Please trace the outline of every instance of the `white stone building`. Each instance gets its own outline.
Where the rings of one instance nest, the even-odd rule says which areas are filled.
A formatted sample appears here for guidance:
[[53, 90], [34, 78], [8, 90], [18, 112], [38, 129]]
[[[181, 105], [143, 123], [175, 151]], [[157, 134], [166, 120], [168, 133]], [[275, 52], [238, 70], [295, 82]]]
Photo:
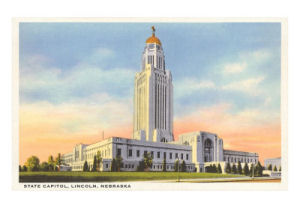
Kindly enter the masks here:
[[136, 74], [135, 79], [133, 129], [133, 139], [126, 138], [112, 137], [91, 145], [80, 144], [76, 145], [71, 153], [64, 154], [62, 157], [64, 163], [72, 167], [72, 171], [82, 171], [85, 160], [92, 167], [94, 156], [99, 152], [102, 159], [100, 166], [100, 171], [110, 171], [112, 159], [121, 156], [123, 160], [123, 164], [122, 171], [136, 171], [139, 163], [143, 158], [144, 154], [149, 153], [153, 159], [153, 164], [149, 171], [163, 171], [163, 160], [166, 159], [166, 167], [167, 171], [174, 171], [174, 164], [177, 160], [186, 162], [187, 171], [205, 172], [205, 167], [212, 164], [220, 164], [224, 172], [226, 163], [236, 163], [241, 162], [243, 167], [245, 163], [258, 163], [258, 153], [243, 152], [223, 149], [223, 139], [219, 138], [216, 134], [205, 132], [193, 132], [180, 135], [177, 141], [174, 141], [173, 130], [173, 93], [172, 76], [171, 71], [165, 69], [165, 58], [161, 42], [155, 35], [155, 30], [153, 26], [152, 36], [147, 39], [145, 48], [142, 57], [142, 70]]

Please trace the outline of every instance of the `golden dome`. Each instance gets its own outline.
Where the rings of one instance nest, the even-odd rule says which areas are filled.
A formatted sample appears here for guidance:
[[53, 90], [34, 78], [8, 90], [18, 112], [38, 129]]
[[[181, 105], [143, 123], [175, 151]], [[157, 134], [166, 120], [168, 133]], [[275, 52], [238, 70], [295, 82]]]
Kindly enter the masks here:
[[149, 43], [155, 43], [161, 45], [161, 41], [156, 37], [155, 36], [155, 29], [153, 25], [152, 28], [152, 36], [147, 39], [146, 41], [147, 45]]

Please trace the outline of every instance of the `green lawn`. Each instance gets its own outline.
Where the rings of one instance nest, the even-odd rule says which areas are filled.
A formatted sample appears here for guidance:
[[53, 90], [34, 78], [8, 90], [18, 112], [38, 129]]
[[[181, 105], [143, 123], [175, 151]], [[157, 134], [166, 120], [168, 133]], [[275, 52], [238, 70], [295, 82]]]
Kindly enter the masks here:
[[[19, 178], [20, 182], [93, 182], [126, 181], [139, 181], [160, 180], [177, 179], [178, 173], [177, 172], [20, 172]], [[213, 173], [189, 173], [183, 172], [185, 173], [179, 173], [179, 175], [181, 179], [198, 178], [220, 178], [239, 177], [240, 175], [221, 174]]]

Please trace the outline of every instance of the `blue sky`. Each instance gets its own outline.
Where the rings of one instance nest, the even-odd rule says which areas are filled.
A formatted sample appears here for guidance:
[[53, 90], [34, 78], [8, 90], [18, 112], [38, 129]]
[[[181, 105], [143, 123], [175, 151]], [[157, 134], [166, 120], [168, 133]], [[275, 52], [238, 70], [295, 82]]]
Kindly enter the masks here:
[[[132, 133], [133, 91], [135, 73], [141, 71], [141, 56], [147, 39], [151, 34], [151, 26], [156, 25], [156, 35], [161, 40], [165, 54], [167, 68], [172, 72], [174, 91], [174, 137], [181, 133], [198, 130], [215, 132], [225, 139], [225, 148], [257, 152], [264, 157], [280, 156], [281, 141], [280, 136], [280, 110], [281, 28], [280, 23], [20, 23], [19, 33], [20, 59], [20, 141], [21, 149], [20, 156], [23, 160], [35, 152], [46, 159], [50, 152], [65, 152], [80, 142], [89, 143], [99, 140], [104, 130], [106, 136], [121, 136], [130, 138]], [[270, 151], [266, 151], [267, 144]]]
[[[167, 68], [171, 70], [173, 75], [175, 99], [179, 105], [175, 105], [175, 113], [180, 110], [180, 105], [191, 104], [212, 105], [219, 102], [233, 102], [235, 110], [251, 107], [262, 104], [267, 94], [273, 99], [272, 108], [279, 109], [280, 105], [279, 89], [280, 77], [280, 23], [274, 23], [181, 23], [20, 23], [20, 56], [21, 76], [23, 66], [29, 65], [28, 59], [36, 56], [41, 58], [37, 64], [49, 71], [59, 69], [60, 73], [57, 79], [61, 79], [76, 70], [81, 69], [84, 74], [85, 68], [100, 68], [104, 71], [123, 70], [128, 70], [120, 80], [108, 78], [105, 82], [105, 86], [100, 87], [103, 77], [95, 78], [93, 73], [81, 77], [88, 80], [84, 83], [79, 81], [64, 83], [59, 88], [65, 87], [67, 92], [57, 93], [57, 86], [49, 86], [33, 88], [24, 91], [21, 84], [21, 101], [31, 102], [43, 100], [54, 103], [60, 103], [68, 100], [87, 97], [99, 90], [103, 90], [113, 96], [132, 96], [133, 77], [135, 72], [140, 71], [140, 60], [146, 38], [151, 35], [150, 26], [155, 25], [157, 29], [157, 35], [162, 42], [166, 57]], [[193, 93], [181, 93], [185, 89], [177, 89], [184, 79], [192, 79], [196, 83], [211, 81], [218, 86], [225, 85], [236, 80], [253, 78], [262, 77], [259, 88], [267, 91], [264, 96], [250, 96], [246, 93], [236, 90], [221, 90], [211, 87], [204, 87], [206, 90], [197, 90]], [[225, 64], [242, 64], [245, 69], [238, 73], [221, 74]], [[252, 53], [265, 53], [266, 59], [258, 62]]]

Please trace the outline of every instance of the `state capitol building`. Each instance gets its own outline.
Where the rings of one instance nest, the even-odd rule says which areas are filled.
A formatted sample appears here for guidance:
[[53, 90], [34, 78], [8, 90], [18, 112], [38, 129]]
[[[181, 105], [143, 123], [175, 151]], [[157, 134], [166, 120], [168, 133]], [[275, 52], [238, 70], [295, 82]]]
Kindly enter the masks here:
[[186, 171], [191, 172], [205, 172], [205, 167], [215, 164], [220, 164], [223, 174], [227, 163], [236, 163], [241, 162], [242, 168], [247, 162], [249, 166], [258, 162], [258, 154], [256, 153], [227, 150], [223, 148], [223, 139], [216, 134], [202, 131], [198, 131], [181, 134], [176, 142], [174, 141], [173, 130], [173, 92], [172, 75], [171, 71], [166, 69], [165, 57], [161, 41], [155, 35], [155, 30], [152, 26], [152, 36], [146, 40], [146, 45], [142, 54], [142, 62], [141, 66], [142, 70], [135, 75], [134, 92], [133, 138], [111, 137], [90, 145], [82, 144], [75, 145], [72, 152], [64, 154], [62, 157], [63, 163], [71, 167], [72, 171], [82, 171], [85, 160], [91, 168], [95, 155], [99, 152], [102, 159], [100, 171], [111, 171], [111, 163], [114, 158], [121, 157], [123, 162], [122, 171], [136, 171], [139, 164], [146, 154], [151, 155], [153, 163], [149, 171], [163, 171], [163, 161], [166, 161], [166, 171], [174, 171], [174, 164], [177, 160], [186, 162]]

